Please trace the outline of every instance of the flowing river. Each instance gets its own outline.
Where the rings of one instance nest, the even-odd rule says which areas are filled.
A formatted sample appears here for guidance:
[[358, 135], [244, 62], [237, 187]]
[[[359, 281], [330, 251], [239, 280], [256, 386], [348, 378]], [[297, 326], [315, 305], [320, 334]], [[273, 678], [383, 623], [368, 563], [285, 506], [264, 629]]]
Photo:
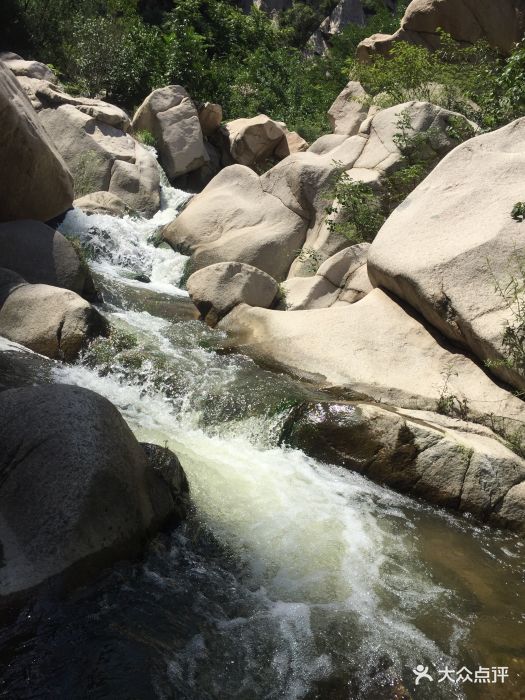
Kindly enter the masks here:
[[[188, 195], [164, 186], [163, 209], [151, 220], [86, 215], [76, 209], [68, 214], [61, 231], [79, 237], [89, 252], [93, 272], [104, 297], [103, 311], [117, 330], [111, 341], [96, 341], [75, 366], [56, 366], [49, 380], [85, 386], [107, 396], [120, 410], [139, 439], [169, 446], [179, 457], [189, 479], [194, 509], [186, 524], [152, 542], [142, 563], [124, 563], [66, 601], [42, 598], [3, 634], [1, 698], [133, 699], [362, 699], [521, 698], [525, 680], [525, 634], [522, 607], [524, 546], [519, 537], [483, 527], [381, 487], [349, 471], [316, 461], [278, 441], [291, 403], [317, 394], [304, 383], [260, 367], [244, 356], [222, 351], [222, 335], [195, 320], [186, 292], [180, 288], [187, 258], [158, 243], [157, 228], [173, 219]], [[473, 683], [478, 668], [509, 667], [505, 682]], [[443, 668], [472, 670], [472, 681], [440, 680]], [[414, 668], [421, 663], [432, 677], [415, 686]]]

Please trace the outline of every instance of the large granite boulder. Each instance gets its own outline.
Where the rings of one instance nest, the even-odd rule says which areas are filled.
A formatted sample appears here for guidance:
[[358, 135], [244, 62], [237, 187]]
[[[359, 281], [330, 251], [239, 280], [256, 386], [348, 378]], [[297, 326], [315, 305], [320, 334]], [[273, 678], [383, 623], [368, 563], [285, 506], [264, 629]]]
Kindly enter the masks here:
[[393, 42], [401, 40], [434, 49], [438, 47], [440, 42], [438, 30], [443, 30], [459, 42], [467, 44], [483, 39], [504, 53], [510, 53], [513, 47], [523, 36], [525, 28], [525, 3], [521, 0], [451, 0], [412, 0], [407, 9], [401, 23], [400, 29], [392, 35], [376, 34], [366, 39], [358, 46], [357, 57], [367, 62], [374, 53], [387, 54]]
[[90, 338], [106, 332], [107, 324], [95, 308], [73, 291], [43, 284], [28, 284], [21, 276], [9, 270], [0, 267], [0, 334], [11, 340], [45, 356], [56, 359], [73, 360]]
[[284, 279], [297, 251], [303, 245], [306, 223], [302, 218], [285, 206], [280, 199], [264, 191], [261, 180], [250, 168], [238, 164], [222, 170], [199, 195], [193, 198], [177, 218], [163, 230], [163, 236], [175, 249], [192, 254], [192, 269], [196, 270], [218, 262], [242, 262], [258, 268], [278, 280]]
[[264, 164], [274, 153], [280, 144], [286, 141], [285, 126], [262, 114], [252, 118], [241, 118], [226, 123], [222, 128], [228, 142], [230, 154], [233, 162], [243, 165], [253, 167]]
[[457, 419], [422, 411], [393, 410], [365, 403], [327, 403], [302, 404], [293, 409], [283, 428], [282, 440], [321, 460], [358, 471], [375, 481], [412, 494], [435, 504], [474, 514], [478, 519], [525, 532], [525, 460], [512, 452], [488, 428]]
[[0, 540], [2, 544], [2, 565], [0, 569], [0, 605], [5, 605], [59, 574], [61, 586], [71, 587], [83, 583], [102, 568], [120, 559], [139, 555], [146, 541], [163, 526], [184, 514], [183, 497], [187, 492], [187, 485], [179, 463], [159, 453], [164, 448], [143, 448], [137, 441], [115, 407], [106, 399], [86, 389], [64, 385], [11, 389], [0, 393], [0, 471], [2, 478], [0, 488]]
[[63, 104], [56, 108], [43, 108], [38, 113], [39, 119], [73, 173], [76, 198], [98, 191], [108, 191], [120, 197], [131, 210], [148, 215], [154, 214], [160, 206], [160, 175], [155, 157], [131, 136], [115, 126], [83, 112], [71, 104]]
[[[373, 283], [389, 290], [408, 303], [446, 336], [470, 350], [497, 375], [517, 388], [525, 389], [524, 369], [519, 343], [514, 349], [505, 342], [507, 328], [521, 334], [520, 290], [523, 285], [523, 257], [525, 253], [525, 224], [512, 216], [514, 205], [524, 199], [523, 181], [525, 176], [525, 119], [521, 119], [499, 130], [475, 138], [463, 144], [450, 153], [391, 216], [384, 225], [371, 247], [368, 264], [369, 276]], [[517, 296], [512, 293], [513, 279], [516, 284]]]
[[57, 77], [48, 66], [40, 62], [32, 60], [25, 60], [17, 54], [10, 52], [0, 52], [0, 62], [3, 62], [12, 72], [15, 76], [47, 81], [53, 84], [58, 82]]
[[230, 332], [232, 345], [264, 361], [325, 386], [343, 388], [397, 407], [435, 410], [441, 407], [459, 415], [490, 421], [500, 419], [523, 430], [525, 419], [525, 404], [520, 400], [490, 380], [486, 372], [465, 355], [440, 343], [424, 325], [378, 288], [359, 301], [321, 309], [288, 311], [268, 310], [241, 305], [236, 307], [220, 322], [219, 327]]
[[243, 303], [253, 306], [267, 308], [271, 306], [277, 296], [279, 289], [277, 282], [268, 274], [252, 266], [237, 262], [224, 262], [208, 266], [192, 274], [187, 281], [187, 288], [191, 299], [208, 325], [215, 326], [217, 322], [237, 305]]
[[61, 214], [71, 207], [73, 199], [73, 185], [71, 175], [64, 161], [52, 141], [39, 122], [37, 115], [12, 72], [0, 60], [0, 111], [2, 127], [0, 131], [0, 152], [2, 156], [2, 175], [0, 181], [0, 221], [6, 221], [31, 218], [43, 221], [49, 220]]
[[25, 220], [0, 224], [0, 268], [7, 268], [17, 273], [31, 284], [43, 284], [68, 289], [82, 296], [91, 296], [93, 289], [93, 282], [86, 264], [81, 261], [77, 252], [71, 243], [61, 233], [38, 221]]
[[169, 179], [174, 180], [185, 174], [199, 169], [210, 160], [205, 148], [201, 126], [197, 109], [185, 89], [177, 84], [156, 89], [146, 98], [137, 111], [132, 122], [132, 128], [135, 133], [145, 130], [151, 133], [155, 138], [160, 161]]

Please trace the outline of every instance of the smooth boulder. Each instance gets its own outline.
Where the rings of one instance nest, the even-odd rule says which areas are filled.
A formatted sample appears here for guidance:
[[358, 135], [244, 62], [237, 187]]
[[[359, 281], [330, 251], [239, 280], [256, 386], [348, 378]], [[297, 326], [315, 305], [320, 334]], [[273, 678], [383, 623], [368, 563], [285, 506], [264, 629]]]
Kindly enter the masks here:
[[328, 111], [329, 120], [334, 134], [343, 134], [349, 136], [356, 134], [368, 114], [367, 94], [360, 83], [356, 81], [350, 81], [345, 87], [335, 100]]
[[137, 441], [116, 408], [106, 399], [87, 389], [64, 385], [52, 385], [7, 390], [0, 393], [0, 467], [3, 477], [0, 487], [2, 562], [0, 569], [0, 603], [11, 603], [14, 596], [21, 596], [54, 577], [61, 575], [60, 584], [68, 588], [78, 585], [119, 559], [138, 556], [147, 540], [177, 514], [170, 480], [181, 481], [166, 459], [160, 468], [149, 462], [148, 455]]
[[418, 320], [379, 289], [375, 289], [354, 304], [335, 305], [330, 308], [297, 311], [283, 311], [260, 309], [241, 305], [236, 307], [220, 322], [219, 327], [230, 333], [230, 344], [266, 363], [270, 363], [323, 386], [339, 388], [402, 408], [414, 408], [434, 411], [448, 399], [451, 411], [488, 422], [500, 420], [514, 429], [524, 430], [525, 403], [493, 382], [482, 369], [469, 358], [451, 347], [447, 348]]
[[189, 95], [182, 86], [172, 85], [154, 90], [139, 107], [132, 121], [132, 128], [134, 133], [145, 130], [151, 133], [155, 138], [160, 161], [169, 179], [173, 180], [198, 169], [209, 162], [209, 157], [205, 147], [198, 113]]
[[525, 119], [520, 119], [498, 130], [475, 138], [463, 144], [450, 153], [388, 219], [371, 246], [368, 264], [369, 275], [374, 285], [388, 289], [419, 312], [436, 328], [455, 342], [469, 349], [498, 376], [520, 389], [525, 388], [521, 365], [512, 365], [512, 354], [504, 343], [506, 326], [519, 328], [518, 298], [506, 298], [504, 290], [513, 279], [519, 284], [524, 283], [519, 260], [525, 251], [525, 224], [511, 217], [515, 204], [523, 199], [523, 180], [525, 176]]
[[192, 274], [187, 281], [187, 288], [191, 299], [208, 325], [215, 326], [217, 322], [237, 305], [243, 303], [253, 306], [267, 308], [271, 306], [277, 296], [279, 289], [277, 282], [268, 274], [252, 266], [237, 262], [225, 262], [208, 266]]
[[162, 231], [164, 239], [177, 250], [191, 255], [193, 271], [218, 262], [242, 262], [260, 269], [279, 281], [285, 278], [298, 249], [303, 245], [306, 225], [303, 219], [285, 206], [279, 198], [265, 192], [260, 178], [249, 168], [239, 165], [235, 165], [224, 169], [212, 180], [202, 192], [193, 198], [176, 219]]
[[262, 114], [252, 118], [241, 118], [226, 123], [222, 129], [227, 136], [231, 158], [236, 163], [247, 166], [254, 167], [258, 164], [262, 164], [272, 156], [279, 145], [287, 139], [283, 125]]
[[58, 216], [70, 208], [73, 200], [73, 184], [71, 175], [65, 162], [53, 142], [40, 123], [37, 115], [12, 72], [0, 60], [0, 118], [2, 126], [0, 133], [0, 150], [2, 157], [0, 184], [0, 221], [7, 221], [30, 218], [42, 221], [46, 221]]
[[75, 292], [44, 284], [28, 284], [22, 277], [11, 271], [0, 268], [0, 334], [11, 340], [45, 356], [56, 359], [73, 360], [90, 339], [107, 331], [107, 324], [97, 310]]

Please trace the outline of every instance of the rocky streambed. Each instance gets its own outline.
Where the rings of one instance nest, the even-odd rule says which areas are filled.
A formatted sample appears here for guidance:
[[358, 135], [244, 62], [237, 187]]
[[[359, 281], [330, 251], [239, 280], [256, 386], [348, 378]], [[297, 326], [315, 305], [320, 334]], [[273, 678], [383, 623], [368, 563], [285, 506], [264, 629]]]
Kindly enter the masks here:
[[[301, 381], [257, 365], [251, 358], [224, 349], [225, 334], [197, 321], [186, 292], [178, 285], [187, 259], [153, 243], [159, 221], [86, 215], [74, 210], [62, 226], [63, 233], [75, 232], [93, 253], [90, 266], [106, 302], [99, 309], [114, 329], [110, 337], [97, 339], [75, 364], [65, 365], [42, 359], [9, 342], [2, 345], [2, 383], [68, 384], [93, 390], [115, 404], [140, 441], [168, 446], [179, 457], [189, 482], [192, 510], [185, 524], [153, 540], [143, 561], [114, 566], [88, 586], [63, 599], [52, 590], [43, 590], [1, 631], [2, 671], [0, 697], [193, 698], [520, 698], [525, 660], [519, 600], [524, 553], [521, 539], [394, 492], [338, 465], [336, 429], [323, 452], [312, 423], [304, 420], [306, 406], [334, 406], [333, 397]], [[439, 668], [510, 667], [505, 684], [436, 683]], [[428, 666], [435, 681], [415, 688], [413, 670], [419, 663]], [[364, 406], [346, 401], [347, 410]]]

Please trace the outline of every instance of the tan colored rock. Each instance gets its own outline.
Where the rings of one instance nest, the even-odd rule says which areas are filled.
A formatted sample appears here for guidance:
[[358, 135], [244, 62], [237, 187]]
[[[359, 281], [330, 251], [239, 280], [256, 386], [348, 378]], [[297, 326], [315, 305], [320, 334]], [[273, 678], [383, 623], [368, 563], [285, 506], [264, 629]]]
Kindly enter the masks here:
[[88, 194], [73, 201], [73, 206], [80, 209], [89, 215], [100, 214], [121, 217], [128, 213], [129, 209], [120, 197], [110, 192], [104, 191], [99, 191]]
[[163, 236], [174, 248], [191, 254], [194, 269], [199, 269], [218, 262], [243, 262], [266, 272], [277, 280], [284, 279], [297, 250], [303, 245], [306, 226], [304, 220], [291, 211], [276, 197], [264, 191], [259, 177], [249, 168], [237, 165], [223, 169], [198, 196], [193, 198], [177, 218], [163, 230]]
[[498, 281], [503, 289], [513, 278], [523, 281], [516, 256], [523, 256], [525, 224], [514, 220], [511, 215], [514, 204], [523, 199], [523, 180], [525, 176], [525, 119], [521, 119], [501, 129], [472, 139], [451, 152], [427, 178], [389, 218], [377, 236], [370, 251], [369, 274], [373, 283], [388, 289], [407, 302], [445, 335], [470, 349], [481, 361], [496, 360], [489, 370], [518, 388], [525, 388], [524, 377], [501, 362], [508, 356], [502, 343], [506, 325], [520, 323], [515, 317], [516, 305], [509, 305], [495, 287]]
[[223, 117], [222, 107], [218, 104], [209, 102], [206, 102], [200, 106], [198, 110], [198, 116], [203, 135], [207, 138], [208, 137], [220, 128]]
[[313, 277], [289, 277], [282, 285], [285, 291], [286, 305], [287, 310], [297, 310], [327, 308], [341, 301], [348, 303], [354, 303], [373, 290], [366, 273], [366, 263], [369, 244], [363, 243], [345, 248], [322, 263]]
[[366, 118], [368, 113], [369, 107], [367, 103], [367, 94], [360, 83], [356, 81], [350, 81], [336, 99], [333, 103], [328, 111], [329, 120], [334, 134], [341, 134], [349, 136], [354, 135], [359, 131], [361, 125]]
[[342, 134], [327, 134], [320, 137], [308, 148], [308, 152], [314, 153], [318, 155], [323, 155], [333, 150], [344, 142], [349, 136]]
[[470, 417], [488, 417], [489, 413], [523, 425], [525, 419], [525, 406], [522, 401], [492, 382], [485, 372], [466, 356], [443, 347], [423, 325], [380, 290], [376, 289], [356, 303], [303, 311], [277, 311], [238, 306], [220, 322], [219, 327], [232, 333], [231, 343], [243, 351], [322, 385], [343, 388], [398, 407], [435, 410], [441, 397], [445, 394], [466, 401]]
[[64, 161], [54, 145], [40, 124], [36, 113], [10, 70], [0, 61], [0, 113], [2, 127], [0, 131], [0, 152], [2, 156], [2, 163], [0, 175], [0, 221], [30, 218], [45, 221], [53, 218], [61, 214], [71, 207], [73, 196], [72, 178]]
[[93, 283], [88, 269], [80, 260], [78, 255], [72, 244], [59, 232], [40, 222], [28, 220], [17, 221], [0, 224], [0, 268], [6, 268], [15, 272], [32, 284], [42, 284], [65, 288], [82, 295], [93, 288]]
[[282, 126], [285, 133], [285, 138], [283, 138], [273, 153], [279, 159], [283, 159], [294, 153], [308, 151], [309, 145], [297, 132], [290, 132], [283, 123]]
[[261, 114], [255, 117], [237, 119], [226, 123], [223, 128], [229, 140], [231, 156], [235, 163], [248, 166], [253, 166], [259, 163], [263, 163], [270, 158], [285, 136], [285, 132], [282, 126], [265, 115]]
[[225, 262], [208, 266], [194, 273], [188, 278], [187, 287], [191, 299], [208, 325], [215, 326], [217, 322], [236, 306], [242, 303], [252, 306], [266, 308], [270, 307], [278, 294], [279, 288], [277, 282], [268, 274], [252, 266], [237, 262]]
[[42, 284], [28, 284], [19, 276], [12, 272], [0, 269], [0, 334], [7, 338], [43, 355], [55, 359], [73, 360], [89, 339], [105, 331], [106, 325], [99, 313], [86, 301], [72, 291]]
[[76, 107], [70, 104], [65, 104], [55, 108], [42, 109], [38, 114], [39, 119], [63, 156], [74, 177], [76, 198], [99, 191], [108, 191], [117, 196], [132, 210], [148, 215], [154, 214], [160, 206], [160, 177], [156, 160], [152, 154], [128, 134], [117, 128], [79, 111]]
[[156, 140], [160, 161], [169, 179], [171, 180], [198, 169], [210, 161], [204, 145], [203, 136], [197, 111], [189, 95], [182, 86], [172, 85], [155, 90], [145, 99], [133, 117], [132, 128], [135, 133], [145, 129], [153, 134]]
[[356, 404], [326, 403], [301, 405], [293, 412], [284, 428], [283, 440], [319, 459], [358, 471], [375, 481], [412, 494], [435, 504], [474, 514], [478, 519], [504, 525], [513, 529], [525, 531], [525, 461], [512, 452], [488, 429], [470, 423], [422, 411], [398, 411], [364, 403]]
[[16, 54], [8, 52], [0, 52], [0, 62], [3, 62], [12, 72], [16, 77], [24, 77], [47, 81], [51, 83], [57, 83], [58, 79], [51, 69], [46, 65], [37, 61], [29, 60], [25, 60]]
[[463, 43], [474, 43], [479, 40], [484, 39], [504, 53], [510, 53], [514, 45], [522, 38], [525, 27], [525, 6], [522, 0], [500, 0], [496, 3], [491, 0], [412, 0], [407, 9], [401, 23], [400, 29], [392, 35], [377, 34], [365, 40], [358, 46], [357, 55], [360, 60], [367, 61], [376, 53], [387, 54], [394, 42], [401, 40], [434, 49], [439, 46], [439, 38], [438, 29], [442, 29], [457, 41]]

